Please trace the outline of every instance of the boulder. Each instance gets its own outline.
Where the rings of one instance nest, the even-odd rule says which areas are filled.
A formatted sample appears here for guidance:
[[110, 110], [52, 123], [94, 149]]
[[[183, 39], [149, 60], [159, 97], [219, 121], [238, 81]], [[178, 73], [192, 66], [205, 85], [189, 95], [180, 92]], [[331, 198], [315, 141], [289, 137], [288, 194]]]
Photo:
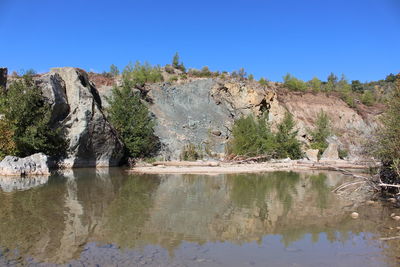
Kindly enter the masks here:
[[23, 158], [12, 156], [6, 156], [0, 163], [0, 175], [9, 176], [19, 176], [42, 175], [50, 175], [49, 165], [49, 161], [48, 156], [42, 153], [39, 153]]
[[338, 145], [333, 143], [330, 143], [327, 148], [323, 153], [320, 160], [322, 161], [325, 160], [339, 160], [338, 147]]
[[48, 73], [40, 78], [37, 82], [52, 108], [52, 122], [56, 127], [60, 125], [69, 143], [66, 158], [59, 163], [64, 167], [68, 168], [79, 167], [101, 167], [118, 166], [124, 154], [124, 145], [111, 125], [103, 112], [102, 103], [98, 92], [93, 83], [89, 81], [87, 73], [80, 69], [69, 67], [63, 68], [54, 68]]
[[319, 150], [317, 149], [309, 149], [305, 151], [306, 157], [311, 161], [317, 162], [318, 160], [318, 156]]

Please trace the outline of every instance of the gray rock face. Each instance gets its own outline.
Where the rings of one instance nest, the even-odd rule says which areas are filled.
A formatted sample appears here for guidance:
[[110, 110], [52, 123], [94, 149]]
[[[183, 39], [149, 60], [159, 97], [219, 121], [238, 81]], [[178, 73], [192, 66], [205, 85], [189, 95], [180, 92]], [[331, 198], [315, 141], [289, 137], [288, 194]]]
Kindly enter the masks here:
[[56, 126], [60, 124], [69, 142], [67, 156], [61, 163], [64, 167], [102, 167], [115, 166], [119, 164], [123, 156], [124, 147], [122, 142], [118, 137], [115, 131], [107, 120], [103, 112], [101, 100], [97, 91], [93, 84], [89, 80], [87, 74], [82, 70], [68, 67], [66, 68], [55, 68], [45, 75], [40, 78], [37, 82], [52, 107], [52, 121]]
[[47, 156], [42, 153], [38, 153], [28, 157], [22, 158], [12, 156], [8, 156], [3, 159], [0, 163], [0, 175], [9, 176], [19, 176], [42, 175], [50, 175], [49, 166], [49, 160]]
[[317, 149], [309, 149], [305, 151], [306, 157], [310, 160], [316, 162], [318, 161], [318, 156], [319, 150]]
[[338, 147], [338, 145], [333, 143], [329, 143], [329, 144], [327, 148], [323, 153], [321, 157], [321, 161], [326, 160], [339, 160]]
[[233, 119], [228, 109], [216, 103], [210, 94], [215, 81], [211, 79], [201, 79], [182, 84], [165, 84], [161, 86], [154, 85], [151, 89], [149, 93], [154, 102], [150, 107], [151, 112], [155, 114], [157, 123], [155, 130], [155, 134], [159, 137], [162, 144], [162, 149], [161, 154], [166, 159], [178, 159], [185, 144], [190, 143], [202, 148], [208, 147], [214, 152], [219, 153], [223, 153], [226, 140], [229, 136], [229, 132]]

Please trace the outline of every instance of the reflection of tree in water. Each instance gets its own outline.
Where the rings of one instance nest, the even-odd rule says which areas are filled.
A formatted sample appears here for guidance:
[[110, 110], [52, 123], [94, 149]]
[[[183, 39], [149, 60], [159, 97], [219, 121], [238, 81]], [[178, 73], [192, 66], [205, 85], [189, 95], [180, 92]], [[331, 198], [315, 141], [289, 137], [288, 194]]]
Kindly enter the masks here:
[[152, 206], [152, 201], [153, 193], [157, 188], [161, 180], [156, 176], [135, 176], [131, 175], [120, 188], [116, 195], [115, 199], [110, 204], [105, 215], [106, 220], [103, 227], [105, 228], [103, 230], [106, 234], [108, 244], [109, 243], [115, 243], [123, 247], [134, 247], [138, 242], [141, 237], [144, 225], [149, 216], [149, 210]]
[[272, 172], [274, 173], [261, 174], [248, 174], [232, 175], [233, 183], [231, 199], [238, 207], [251, 207], [255, 204], [262, 212], [266, 217], [268, 212], [267, 207], [266, 196], [271, 193], [276, 193], [277, 199], [279, 201], [283, 204], [285, 212], [289, 211], [291, 207], [293, 199], [293, 195], [297, 193], [296, 186], [300, 180], [300, 176], [298, 173], [290, 172]]
[[325, 209], [327, 207], [328, 199], [331, 190], [326, 184], [327, 177], [325, 173], [320, 173], [316, 175], [311, 175], [308, 177], [311, 181], [312, 188], [313, 192], [316, 192], [317, 196], [316, 202], [317, 200], [318, 205], [321, 209]]

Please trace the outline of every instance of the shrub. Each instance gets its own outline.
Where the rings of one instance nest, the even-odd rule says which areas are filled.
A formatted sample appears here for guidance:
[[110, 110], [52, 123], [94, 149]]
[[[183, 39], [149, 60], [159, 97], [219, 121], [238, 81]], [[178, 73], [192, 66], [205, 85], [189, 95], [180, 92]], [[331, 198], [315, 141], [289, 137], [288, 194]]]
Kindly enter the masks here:
[[194, 161], [202, 158], [203, 157], [201, 152], [201, 149], [196, 148], [196, 146], [194, 144], [190, 143], [188, 144], [186, 144], [183, 149], [180, 156], [180, 159], [186, 161]]
[[371, 90], [367, 90], [362, 94], [361, 101], [364, 105], [371, 106], [375, 103], [375, 98], [373, 92], [369, 91]]
[[232, 133], [233, 138], [230, 141], [228, 149], [228, 152], [237, 155], [249, 156], [266, 155], [272, 155], [275, 150], [275, 143], [274, 136], [271, 131], [269, 126], [266, 121], [266, 114], [257, 119], [252, 116], [254, 115], [250, 115], [236, 120], [233, 126]]
[[338, 153], [340, 159], [345, 159], [348, 155], [348, 151], [345, 149], [340, 149], [339, 148]]
[[158, 151], [159, 143], [158, 139], [154, 133], [154, 122], [149, 113], [148, 109], [142, 102], [138, 94], [134, 93], [128, 83], [124, 82], [121, 87], [114, 87], [112, 90], [112, 96], [107, 99], [109, 103], [109, 108], [107, 109], [109, 120], [118, 132], [126, 146], [128, 156], [135, 158], [151, 156]]
[[357, 92], [362, 92], [364, 90], [363, 85], [359, 80], [353, 80], [352, 79], [351, 84], [352, 91]]
[[312, 138], [311, 143], [311, 148], [315, 149], [319, 149], [319, 155], [321, 155], [325, 150], [328, 146], [328, 142], [325, 140], [331, 135], [331, 131], [330, 120], [327, 114], [322, 110], [318, 113], [317, 118], [315, 124], [315, 129], [309, 131]]
[[307, 90], [307, 86], [305, 82], [301, 80], [296, 78], [290, 74], [288, 74], [283, 77], [284, 83], [284, 84], [289, 90], [298, 91], [305, 91]]
[[168, 81], [172, 83], [178, 81], [178, 76], [174, 75], [175, 76], [171, 76]]
[[286, 112], [283, 120], [278, 126], [278, 131], [276, 134], [276, 158], [285, 158], [289, 157], [292, 159], [300, 159], [303, 155], [300, 142], [296, 138], [298, 131], [294, 130], [295, 122], [291, 113]]
[[60, 129], [50, 127], [51, 117], [51, 111], [50, 106], [45, 100], [40, 89], [34, 83], [30, 76], [25, 75], [21, 80], [14, 81], [6, 92], [2, 92], [0, 99], [0, 114], [2, 114], [0, 121], [0, 131], [1, 135], [0, 142], [0, 155], [3, 156], [8, 154], [23, 157], [31, 155], [35, 153], [42, 152], [50, 156], [61, 156], [65, 153], [67, 144], [62, 134]]
[[174, 74], [175, 73], [174, 69], [171, 65], [167, 64], [165, 67], [165, 71], [170, 74]]
[[258, 81], [260, 85], [264, 86], [267, 85], [267, 80], [265, 78], [261, 77], [259, 81]]
[[152, 83], [159, 82], [163, 81], [163, 76], [162, 76], [160, 67], [156, 66], [156, 67], [151, 66], [150, 64], [146, 62], [142, 65], [138, 60], [133, 67], [132, 63], [130, 63], [125, 67], [122, 74], [123, 78], [125, 84], [131, 87], [141, 87], [148, 83]]
[[310, 86], [313, 91], [313, 92], [317, 92], [321, 91], [322, 83], [317, 77], [313, 77], [313, 79], [309, 81], [309, 84]]
[[184, 72], [186, 72], [186, 68], [184, 66], [183, 62], [180, 61], [180, 58], [178, 53], [177, 51], [173, 58], [172, 63], [172, 67], [176, 69], [178, 69]]
[[249, 74], [248, 76], [248, 80], [251, 81], [255, 80], [254, 79], [254, 75], [253, 74]]
[[114, 77], [118, 76], [119, 75], [119, 71], [118, 67], [113, 64], [110, 66], [110, 70], [109, 73]]
[[188, 73], [190, 75], [196, 77], [209, 77], [213, 76], [213, 74], [209, 69], [207, 66], [204, 66], [200, 71], [196, 69], [190, 69]]

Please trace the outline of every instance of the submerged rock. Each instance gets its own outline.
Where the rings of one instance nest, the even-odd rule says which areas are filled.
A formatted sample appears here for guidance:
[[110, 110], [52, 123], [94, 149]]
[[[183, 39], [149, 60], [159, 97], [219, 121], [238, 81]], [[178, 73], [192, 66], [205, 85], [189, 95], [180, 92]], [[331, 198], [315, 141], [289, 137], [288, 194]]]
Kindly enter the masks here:
[[50, 175], [49, 164], [49, 157], [42, 153], [38, 153], [33, 155], [23, 158], [12, 156], [6, 156], [0, 163], [0, 175], [9, 176], [19, 176], [42, 175]]

